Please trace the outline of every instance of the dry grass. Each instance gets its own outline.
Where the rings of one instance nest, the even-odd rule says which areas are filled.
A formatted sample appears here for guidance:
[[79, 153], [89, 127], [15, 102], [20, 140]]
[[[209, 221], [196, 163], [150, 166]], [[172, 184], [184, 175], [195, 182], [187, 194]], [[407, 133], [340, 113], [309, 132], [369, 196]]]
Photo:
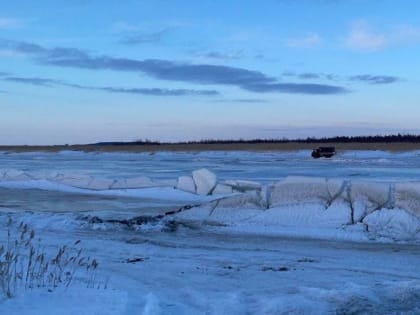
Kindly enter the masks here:
[[56, 251], [49, 255], [45, 252], [40, 239], [36, 240], [35, 235], [35, 231], [29, 228], [27, 224], [21, 223], [17, 228], [13, 223], [13, 221], [9, 218], [7, 226], [7, 239], [5, 244], [0, 244], [0, 292], [4, 297], [9, 298], [13, 297], [18, 291], [23, 290], [37, 288], [46, 288], [50, 291], [59, 286], [69, 287], [74, 282], [77, 273], [82, 269], [86, 272], [82, 280], [87, 287], [94, 288], [96, 284], [96, 270], [98, 266], [97, 260], [83, 255], [79, 240], [70, 246], [60, 246]]

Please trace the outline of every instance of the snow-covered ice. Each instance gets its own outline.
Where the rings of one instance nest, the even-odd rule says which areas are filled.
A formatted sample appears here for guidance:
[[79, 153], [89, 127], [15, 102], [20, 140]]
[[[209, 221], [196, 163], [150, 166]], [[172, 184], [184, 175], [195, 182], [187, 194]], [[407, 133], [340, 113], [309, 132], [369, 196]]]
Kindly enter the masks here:
[[153, 154], [105, 153], [100, 154], [65, 152], [54, 154], [38, 153], [0, 154], [0, 243], [7, 243], [7, 221], [11, 218], [15, 224], [25, 223], [35, 230], [46, 253], [54, 253], [58, 247], [81, 240], [84, 252], [99, 261], [97, 288], [86, 288], [82, 276], [69, 287], [22, 289], [12, 299], [0, 298], [0, 313], [9, 314], [420, 314], [420, 171], [419, 152], [394, 154], [383, 152], [342, 152], [331, 160], [312, 160], [307, 151], [281, 153], [227, 152], [175, 153], [165, 152]]

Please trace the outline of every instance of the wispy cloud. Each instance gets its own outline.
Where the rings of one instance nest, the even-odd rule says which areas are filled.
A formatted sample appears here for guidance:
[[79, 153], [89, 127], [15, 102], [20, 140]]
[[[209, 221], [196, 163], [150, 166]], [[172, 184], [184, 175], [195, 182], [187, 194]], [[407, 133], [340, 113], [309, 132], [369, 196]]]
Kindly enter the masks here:
[[282, 75], [286, 77], [293, 77], [297, 79], [304, 80], [314, 80], [312, 79], [320, 80], [337, 81], [339, 76], [331, 73], [322, 73], [308, 72], [298, 73], [291, 71], [284, 71]]
[[267, 100], [262, 99], [258, 99], [250, 98], [248, 99], [222, 99], [214, 100], [214, 102], [227, 103], [267, 103]]
[[372, 84], [390, 84], [402, 81], [403, 80], [399, 77], [391, 75], [382, 75], [364, 74], [349, 76], [341, 76], [336, 74], [328, 73], [318, 73], [310, 72], [298, 73], [291, 71], [287, 71], [282, 74], [286, 77], [290, 77], [301, 80], [317, 80], [340, 81], [358, 81], [363, 83]]
[[279, 82], [276, 78], [257, 71], [240, 68], [221, 65], [197, 64], [182, 63], [168, 60], [154, 59], [136, 60], [138, 59], [118, 58], [106, 55], [98, 56], [93, 56], [84, 51], [73, 48], [66, 48], [58, 47], [49, 49], [33, 43], [21, 42], [6, 40], [0, 41], [0, 47], [10, 49], [27, 54], [41, 64], [66, 67], [95, 70], [109, 70], [129, 72], [141, 72], [155, 79], [185, 82], [197, 84], [207, 84], [228, 85], [235, 86], [250, 91], [260, 93], [269, 93], [316, 94], [340, 94], [348, 92], [345, 88], [338, 86], [322, 84], [310, 84], [288, 83]]
[[250, 85], [246, 88], [250, 91], [262, 93], [275, 92], [281, 93], [302, 94], [322, 95], [335, 94], [342, 94], [350, 91], [340, 86], [328, 85], [324, 84], [298, 83], [270, 83], [268, 84], [256, 84]]
[[23, 27], [24, 25], [24, 21], [20, 19], [0, 17], [0, 29], [18, 29]]
[[401, 81], [401, 79], [395, 76], [379, 75], [372, 75], [367, 74], [363, 75], [358, 75], [350, 77], [349, 79], [353, 81], [358, 81], [365, 82], [371, 84], [389, 84]]
[[222, 52], [213, 50], [211, 51], [197, 51], [193, 52], [194, 56], [207, 59], [226, 60], [224, 61], [231, 60], [237, 60], [243, 58], [244, 55], [242, 50], [240, 50], [229, 52]]
[[87, 89], [104, 91], [112, 93], [138, 94], [144, 95], [155, 96], [211, 96], [215, 96], [220, 94], [217, 90], [204, 90], [182, 89], [177, 89], [155, 88], [127, 88], [105, 87], [87, 87]]
[[297, 76], [301, 79], [317, 79], [321, 78], [321, 75], [317, 73], [302, 73]]
[[118, 22], [113, 23], [111, 27], [111, 31], [115, 33], [132, 32], [137, 32], [143, 30], [143, 28], [138, 25], [137, 25], [122, 21], [118, 21]]
[[416, 27], [411, 25], [402, 25], [389, 27], [388, 29], [381, 31], [374, 30], [372, 26], [367, 21], [359, 20], [352, 23], [350, 30], [345, 39], [345, 46], [353, 50], [360, 51], [373, 52], [385, 49], [385, 48], [390, 47], [409, 45], [420, 43], [420, 27]]
[[393, 42], [397, 44], [402, 44], [407, 45], [416, 44], [420, 42], [420, 27], [417, 27], [409, 25], [401, 25], [397, 27], [396, 27], [394, 31], [391, 33], [391, 43]]
[[164, 37], [168, 34], [169, 30], [169, 29], [165, 28], [160, 30], [156, 32], [141, 32], [139, 31], [134, 34], [131, 34], [126, 36], [122, 39], [120, 41], [121, 43], [129, 45], [133, 45], [149, 43], [154, 43], [161, 42]]
[[254, 56], [255, 59], [260, 60], [265, 59], [265, 54], [261, 52], [257, 52]]
[[122, 38], [118, 41], [123, 44], [130, 45], [146, 44], [157, 43], [162, 42], [170, 33], [174, 28], [179, 27], [175, 24], [171, 23], [171, 25], [163, 27], [154, 27], [150, 25], [146, 24], [134, 24], [122, 21], [114, 23], [111, 27], [111, 32], [116, 33]]
[[50, 79], [49, 79], [34, 77], [28, 78], [30, 77], [7, 77], [2, 80], [6, 81], [18, 83], [29, 84], [39, 86], [46, 86], [59, 85], [63, 83], [64, 82], [56, 80]]
[[88, 86], [66, 82], [67, 81], [46, 78], [34, 77], [7, 77], [2, 80], [16, 83], [27, 84], [46, 87], [62, 86], [79, 89], [88, 90], [94, 90], [107, 92], [112, 93], [116, 93], [133, 94], [155, 96], [184, 96], [188, 95], [193, 96], [214, 96], [219, 95], [219, 92], [215, 90], [205, 90], [183, 89], [152, 88], [133, 88], [111, 87], [102, 87]]
[[323, 42], [322, 41], [321, 37], [316, 33], [309, 33], [304, 36], [295, 38], [289, 38], [286, 42], [286, 46], [293, 48], [314, 48], [319, 46]]
[[388, 43], [385, 35], [381, 33], [373, 31], [367, 22], [359, 20], [353, 23], [345, 41], [347, 47], [355, 50], [372, 51], [378, 50], [384, 48]]

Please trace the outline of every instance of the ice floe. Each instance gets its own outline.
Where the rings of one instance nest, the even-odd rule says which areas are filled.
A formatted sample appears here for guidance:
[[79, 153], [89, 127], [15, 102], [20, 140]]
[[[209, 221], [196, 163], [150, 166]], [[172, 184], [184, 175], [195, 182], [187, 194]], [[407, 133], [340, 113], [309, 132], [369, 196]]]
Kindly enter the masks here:
[[193, 178], [196, 188], [196, 193], [200, 195], [207, 195], [211, 193], [211, 192], [215, 187], [217, 183], [217, 178], [215, 174], [211, 172], [207, 169], [203, 168], [203, 169], [196, 170], [192, 172]]
[[178, 179], [176, 187], [177, 189], [193, 193], [197, 192], [196, 191], [196, 186], [194, 181], [192, 177], [190, 176], [180, 176]]

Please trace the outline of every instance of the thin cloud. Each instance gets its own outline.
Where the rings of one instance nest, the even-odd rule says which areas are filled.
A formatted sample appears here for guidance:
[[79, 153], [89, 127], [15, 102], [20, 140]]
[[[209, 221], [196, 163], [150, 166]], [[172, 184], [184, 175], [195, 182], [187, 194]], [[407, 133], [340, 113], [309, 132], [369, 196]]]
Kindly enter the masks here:
[[117, 33], [120, 38], [119, 42], [123, 44], [130, 45], [150, 44], [162, 42], [168, 35], [176, 26], [170, 25], [172, 26], [162, 27], [159, 29], [151, 29], [151, 25], [145, 25], [133, 24], [125, 22], [120, 21], [113, 24], [110, 30], [114, 33]]
[[317, 79], [321, 78], [321, 75], [316, 73], [302, 73], [298, 75], [298, 78], [303, 79]]
[[333, 94], [342, 94], [347, 93], [350, 91], [342, 87], [330, 85], [320, 84], [311, 84], [289, 83], [273, 83], [269, 84], [257, 84], [248, 86], [248, 90], [255, 92], [263, 93], [274, 92], [296, 94], [328, 95]]
[[267, 103], [267, 100], [261, 99], [221, 99], [219, 100], [215, 100], [215, 102], [226, 103]]
[[397, 27], [395, 31], [394, 30], [393, 38], [396, 43], [403, 44], [415, 44], [420, 42], [420, 28], [408, 25], [403, 25], [398, 27]]
[[365, 74], [355, 75], [347, 77], [329, 73], [318, 73], [310, 72], [298, 73], [291, 71], [287, 71], [282, 74], [285, 77], [291, 77], [300, 80], [316, 80], [339, 81], [358, 81], [363, 83], [372, 84], [390, 84], [402, 81], [402, 79], [396, 76], [388, 75], [381, 75]]
[[292, 77], [296, 76], [296, 73], [292, 71], [285, 71], [281, 74], [283, 75], [281, 76]]
[[322, 39], [321, 38], [318, 34], [314, 33], [310, 33], [302, 37], [295, 38], [291, 38], [286, 41], [286, 46], [293, 48], [305, 48], [305, 49], [318, 47], [322, 43]]
[[202, 90], [180, 89], [176, 89], [154, 88], [126, 88], [104, 87], [89, 87], [89, 89], [95, 90], [99, 90], [112, 93], [138, 94], [144, 95], [155, 96], [187, 96], [185, 95], [194, 96], [215, 96], [221, 94], [217, 91], [213, 90]]
[[163, 38], [167, 35], [169, 30], [167, 29], [162, 29], [162, 30], [155, 32], [149, 33], [145, 33], [139, 32], [136, 34], [131, 35], [127, 36], [121, 40], [120, 41], [121, 43], [129, 45], [133, 45], [150, 43], [154, 43], [161, 42]]
[[338, 80], [338, 76], [334, 74], [328, 73], [318, 73], [310, 72], [298, 73], [291, 71], [285, 71], [282, 75], [286, 77], [293, 77], [297, 79], [304, 80], [314, 80], [312, 79], [321, 80], [336, 81]]
[[195, 51], [194, 56], [208, 59], [225, 60], [225, 61], [230, 60], [237, 60], [243, 58], [243, 51], [239, 50], [238, 51], [230, 52], [210, 51], [200, 52], [196, 52]]
[[259, 52], [260, 53], [256, 53], [254, 56], [254, 58], [258, 60], [262, 60], [265, 59], [265, 55], [263, 53]]
[[17, 83], [33, 85], [47, 87], [62, 86], [79, 89], [88, 90], [94, 90], [107, 92], [112, 93], [116, 93], [133, 94], [155, 96], [184, 96], [188, 95], [193, 96], [216, 96], [220, 94], [218, 91], [212, 90], [204, 90], [182, 89], [151, 88], [132, 88], [110, 87], [104, 87], [86, 86], [53, 79], [34, 77], [7, 77], [2, 80]]
[[346, 46], [353, 50], [370, 51], [375, 51], [383, 48], [389, 44], [385, 35], [378, 32], [373, 31], [369, 25], [364, 21], [358, 21], [354, 22], [346, 39]]
[[257, 71], [241, 68], [218, 65], [181, 63], [168, 60], [154, 59], [136, 60], [138, 59], [118, 58], [104, 55], [100, 56], [93, 56], [82, 50], [71, 48], [63, 48], [59, 47], [50, 49], [32, 43], [2, 40], [0, 43], [0, 47], [11, 49], [24, 53], [33, 58], [39, 63], [47, 65], [94, 70], [110, 70], [128, 72], [141, 72], [155, 79], [184, 82], [199, 84], [211, 84], [235, 86], [252, 92], [263, 93], [271, 92], [275, 93], [324, 94], [339, 94], [348, 92], [345, 88], [338, 86], [317, 84], [280, 83], [276, 78]]
[[331, 81], [337, 81], [338, 79], [338, 75], [333, 74], [329, 73], [330, 74], [324, 74], [324, 78]]
[[0, 17], [0, 29], [4, 29], [8, 30], [13, 29], [18, 29], [23, 27], [24, 25], [24, 21], [20, 19], [10, 18]]
[[364, 75], [358, 75], [350, 77], [350, 80], [355, 81], [359, 81], [377, 85], [378, 84], [389, 84], [397, 82], [402, 80], [400, 78], [395, 76], [379, 75], [372, 75], [366, 74]]
[[62, 84], [62, 82], [57, 80], [41, 78], [34, 77], [30, 78], [22, 77], [7, 77], [2, 80], [6, 81], [27, 84], [39, 86], [45, 86], [49, 87], [49, 86]]
[[0, 57], [19, 57], [23, 55], [23, 54], [12, 50], [6, 49], [0, 49]]
[[353, 23], [348, 34], [344, 42], [345, 46], [353, 50], [372, 52], [382, 50], [388, 47], [395, 46], [403, 46], [417, 44], [420, 42], [420, 28], [410, 25], [405, 25], [393, 26], [382, 32], [376, 31], [364, 20], [360, 20]]
[[115, 22], [111, 27], [111, 31], [116, 33], [131, 32], [137, 32], [142, 30], [142, 27], [129, 23], [121, 21], [117, 22]]

